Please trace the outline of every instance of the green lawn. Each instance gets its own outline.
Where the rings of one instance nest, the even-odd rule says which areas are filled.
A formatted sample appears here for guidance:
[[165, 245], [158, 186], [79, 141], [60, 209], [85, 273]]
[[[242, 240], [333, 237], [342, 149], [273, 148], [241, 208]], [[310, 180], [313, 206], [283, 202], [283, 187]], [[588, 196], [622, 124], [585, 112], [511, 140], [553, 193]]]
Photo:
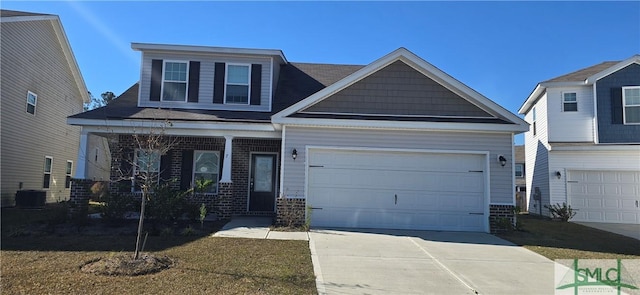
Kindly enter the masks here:
[[[86, 235], [89, 231], [81, 227], [77, 233], [62, 232], [47, 220], [36, 215], [48, 215], [47, 210], [42, 212], [11, 209], [2, 209], [2, 237], [0, 254], [2, 258], [0, 288], [3, 294], [316, 294], [316, 289], [308, 242], [304, 241], [290, 241], [220, 238], [209, 237], [210, 231], [200, 231], [197, 235], [149, 236], [145, 251], [173, 258], [176, 262], [172, 268], [154, 274], [132, 277], [95, 275], [82, 272], [79, 268], [89, 261], [122, 253], [132, 253], [135, 246], [135, 235]], [[39, 224], [50, 231], [25, 231], [26, 223]]]
[[550, 259], [612, 259], [616, 258], [627, 259], [640, 259], [640, 240], [604, 231], [569, 222], [561, 222], [539, 217], [532, 215], [523, 214], [518, 216], [518, 220], [523, 224], [524, 231], [516, 231], [498, 234], [498, 236], [542, 255]]

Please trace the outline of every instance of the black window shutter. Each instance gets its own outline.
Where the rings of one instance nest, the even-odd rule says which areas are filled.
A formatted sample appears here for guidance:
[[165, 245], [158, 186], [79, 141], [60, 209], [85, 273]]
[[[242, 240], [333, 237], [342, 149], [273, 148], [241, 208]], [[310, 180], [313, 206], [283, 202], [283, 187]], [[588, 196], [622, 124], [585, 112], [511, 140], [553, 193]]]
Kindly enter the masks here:
[[163, 60], [153, 59], [152, 62], [151, 78], [150, 89], [150, 101], [160, 101], [161, 94], [162, 76]]
[[611, 88], [611, 100], [612, 120], [612, 124], [623, 124], [623, 111], [622, 92], [622, 88], [618, 87], [614, 88]]
[[133, 149], [129, 148], [123, 148], [122, 153], [122, 157], [120, 160], [120, 175], [117, 175], [117, 177], [122, 179], [118, 181], [118, 192], [131, 192], [131, 181], [129, 177], [133, 176], [133, 167], [132, 162], [134, 158], [133, 155]]
[[171, 179], [171, 163], [173, 150], [169, 150], [163, 155], [161, 155], [160, 164], [160, 183], [169, 182]]
[[225, 76], [225, 63], [215, 63], [214, 82], [214, 88], [213, 103], [220, 104], [224, 103], [224, 90], [225, 84], [224, 86]]
[[193, 150], [183, 150], [182, 153], [182, 160], [181, 171], [180, 186], [181, 190], [188, 190], [191, 186], [192, 179], [193, 161]]
[[199, 89], [200, 67], [200, 62], [196, 61], [191, 61], [189, 65], [189, 75], [188, 82], [189, 80], [188, 95], [188, 102], [198, 102]]
[[260, 105], [261, 101], [261, 96], [260, 98], [261, 90], [261, 80], [262, 64], [252, 64], [251, 69], [251, 76], [250, 105]]

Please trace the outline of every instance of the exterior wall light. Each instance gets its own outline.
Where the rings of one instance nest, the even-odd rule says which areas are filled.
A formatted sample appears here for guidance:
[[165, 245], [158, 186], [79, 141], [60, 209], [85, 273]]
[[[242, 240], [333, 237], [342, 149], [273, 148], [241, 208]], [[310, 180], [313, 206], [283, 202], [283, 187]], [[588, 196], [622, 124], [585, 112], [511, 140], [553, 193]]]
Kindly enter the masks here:
[[297, 155], [297, 151], [295, 148], [292, 150], [292, 154], [291, 155], [294, 161], [296, 160], [298, 153]]
[[506, 165], [507, 161], [507, 159], [502, 155], [498, 155], [497, 159], [500, 164], [500, 165], [504, 167]]
[[555, 174], [555, 175], [559, 180], [561, 177], [562, 176], [560, 171], [556, 171]]

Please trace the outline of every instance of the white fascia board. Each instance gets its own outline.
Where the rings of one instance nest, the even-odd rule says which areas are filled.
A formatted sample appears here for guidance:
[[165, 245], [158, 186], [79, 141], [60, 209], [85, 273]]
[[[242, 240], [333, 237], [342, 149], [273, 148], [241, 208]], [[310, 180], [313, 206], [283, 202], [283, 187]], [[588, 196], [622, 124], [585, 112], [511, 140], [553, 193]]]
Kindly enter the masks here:
[[32, 16], [10, 16], [0, 17], [0, 22], [3, 23], [16, 22], [33, 21], [37, 21], [50, 20], [48, 21], [58, 20], [58, 17], [55, 15], [34, 15]]
[[587, 78], [585, 81], [586, 84], [592, 84], [596, 82], [596, 81], [613, 73], [618, 71], [627, 66], [634, 63], [639, 64], [640, 64], [640, 55], [635, 55], [631, 57], [606, 69]]
[[266, 132], [280, 132], [272, 123], [239, 123], [185, 122], [179, 122], [168, 120], [106, 120], [90, 119], [68, 118], [67, 120], [67, 124], [71, 125], [87, 127], [92, 126], [107, 129], [116, 127], [135, 128], [154, 128], [177, 129], [208, 130], [237, 131]]
[[389, 121], [367, 120], [335, 119], [300, 118], [281, 118], [274, 122], [287, 126], [320, 126], [329, 127], [352, 128], [375, 129], [391, 129], [414, 130], [472, 131], [507, 132], [512, 132], [517, 134], [525, 132], [529, 130], [528, 124], [524, 125], [514, 124], [498, 124], [480, 123], [422, 122]]
[[285, 64], [288, 62], [282, 51], [277, 49], [259, 49], [239, 48], [221, 47], [205, 46], [183, 45], [162, 44], [138, 43], [131, 43], [131, 49], [138, 51], [152, 50], [161, 51], [195, 52], [202, 53], [225, 54], [257, 55], [276, 56], [280, 58]]
[[636, 151], [640, 153], [640, 143], [635, 144], [629, 144], [625, 145], [615, 144], [603, 144], [583, 146], [553, 146], [552, 144], [550, 151]]
[[544, 92], [547, 88], [541, 84], [537, 84], [537, 85], [531, 93], [527, 98], [521, 107], [519, 108], [518, 113], [521, 114], [526, 115], [537, 100]]
[[275, 122], [292, 114], [301, 111], [347, 87], [363, 79], [394, 62], [399, 60], [404, 62], [421, 73], [435, 80], [443, 86], [455, 92], [461, 92], [482, 105], [477, 107], [485, 106], [516, 124], [523, 125], [528, 125], [525, 121], [479, 93], [439, 69], [416, 55], [405, 48], [401, 47], [335, 83], [272, 116], [272, 120]]

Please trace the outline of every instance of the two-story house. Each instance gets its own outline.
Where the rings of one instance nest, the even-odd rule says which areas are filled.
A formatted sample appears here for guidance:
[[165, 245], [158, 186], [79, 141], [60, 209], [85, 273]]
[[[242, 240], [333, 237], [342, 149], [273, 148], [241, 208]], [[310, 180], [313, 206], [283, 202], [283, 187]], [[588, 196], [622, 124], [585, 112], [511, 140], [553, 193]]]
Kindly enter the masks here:
[[[193, 186], [196, 179], [209, 179], [215, 183], [207, 193], [197, 195], [193, 201], [207, 204], [226, 217], [237, 215], [262, 215], [278, 217], [286, 209], [311, 218], [311, 226], [489, 231], [489, 218], [509, 218], [514, 205], [513, 136], [528, 130], [528, 125], [523, 120], [404, 48], [398, 49], [367, 65], [310, 64], [290, 62], [280, 50], [133, 43], [131, 48], [141, 52], [141, 80], [108, 106], [69, 117], [68, 124], [82, 126], [83, 134], [116, 135], [117, 141], [113, 150], [112, 178], [121, 173], [132, 175], [131, 163], [159, 157], [158, 165], [147, 170], [160, 174], [160, 179], [174, 179], [173, 188], [186, 189]], [[166, 154], [141, 155], [131, 135], [146, 131], [151, 126], [157, 126], [175, 142]], [[137, 188], [126, 180], [112, 190], [135, 192]], [[281, 206], [285, 201], [295, 207]]]
[[525, 134], [526, 158], [526, 183], [529, 190], [528, 194], [529, 212], [548, 215], [545, 205], [566, 203], [578, 212], [572, 221], [583, 221], [640, 224], [640, 54], [623, 61], [605, 62], [545, 81], [538, 84], [519, 110], [531, 127]]
[[0, 100], [2, 104], [1, 141], [1, 206], [13, 206], [16, 192], [20, 190], [46, 191], [46, 202], [56, 202], [68, 199], [70, 194], [70, 181], [77, 164], [80, 127], [66, 124], [66, 118], [83, 110], [83, 103], [89, 100], [88, 92], [59, 18], [54, 15], [5, 10], [0, 10], [0, 57], [1, 61], [0, 84]]

